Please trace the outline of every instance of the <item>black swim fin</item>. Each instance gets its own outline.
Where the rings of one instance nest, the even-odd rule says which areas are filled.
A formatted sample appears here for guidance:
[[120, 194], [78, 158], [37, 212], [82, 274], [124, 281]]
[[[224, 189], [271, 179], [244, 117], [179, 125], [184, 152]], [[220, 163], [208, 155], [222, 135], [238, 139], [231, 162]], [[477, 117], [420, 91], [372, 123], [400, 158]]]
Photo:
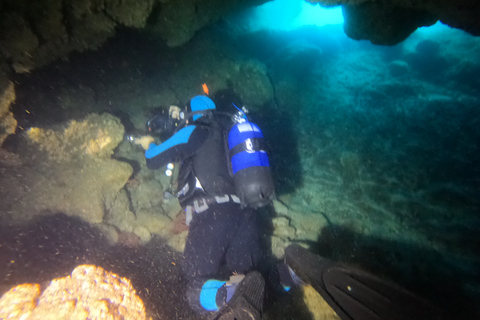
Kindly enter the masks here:
[[244, 279], [240, 282], [233, 295], [230, 301], [218, 311], [208, 318], [208, 320], [261, 320], [262, 314], [264, 296], [265, 286], [265, 281], [259, 272], [254, 271], [247, 274]]
[[442, 319], [440, 311], [424, 300], [403, 288], [397, 285], [366, 272], [339, 264], [311, 253], [307, 250], [298, 245], [290, 245], [285, 252], [287, 265], [294, 271], [296, 275], [315, 289], [333, 309], [342, 320], [411, 320]]

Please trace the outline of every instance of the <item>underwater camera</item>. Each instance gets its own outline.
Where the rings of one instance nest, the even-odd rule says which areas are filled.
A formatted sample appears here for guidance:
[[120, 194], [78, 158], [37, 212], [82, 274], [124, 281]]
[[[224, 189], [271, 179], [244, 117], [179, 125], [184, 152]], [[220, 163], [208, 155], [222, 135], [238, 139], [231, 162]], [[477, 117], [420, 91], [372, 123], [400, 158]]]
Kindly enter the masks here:
[[169, 114], [165, 112], [162, 112], [155, 115], [146, 122], [146, 127], [149, 132], [153, 134], [157, 134], [163, 136], [172, 136], [175, 131], [177, 127], [179, 120], [170, 118]]

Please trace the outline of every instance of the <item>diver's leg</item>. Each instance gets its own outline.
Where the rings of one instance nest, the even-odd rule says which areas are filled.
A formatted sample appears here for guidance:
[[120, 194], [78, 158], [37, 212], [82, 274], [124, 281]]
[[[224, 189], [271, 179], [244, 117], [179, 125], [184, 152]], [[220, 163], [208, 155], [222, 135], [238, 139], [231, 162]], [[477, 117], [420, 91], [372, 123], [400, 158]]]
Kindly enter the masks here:
[[246, 275], [244, 279], [236, 286], [236, 289], [231, 299], [217, 312], [212, 315], [208, 320], [261, 320], [265, 287], [265, 282], [260, 273], [256, 271], [252, 271]]
[[225, 208], [230, 214], [230, 224], [232, 228], [230, 235], [230, 244], [226, 253], [226, 264], [228, 268], [234, 275], [231, 280], [236, 277], [235, 274], [247, 276], [240, 282], [236, 281], [228, 281], [222, 289], [224, 292], [223, 300], [225, 304], [212, 319], [220, 320], [227, 319], [247, 320], [256, 319], [260, 320], [262, 315], [265, 286], [265, 282], [261, 274], [257, 271], [251, 271], [259, 267], [262, 256], [262, 249], [258, 221], [256, 213], [249, 209], [242, 209], [238, 204], [232, 203], [225, 206]]
[[223, 221], [216, 213], [212, 207], [207, 211], [197, 214], [191, 222], [184, 251], [182, 267], [184, 273], [189, 280], [194, 278], [214, 276], [218, 271], [228, 245], [227, 229], [223, 226], [229, 221]]
[[200, 315], [206, 315], [219, 310], [220, 307], [224, 305], [224, 295], [223, 293], [226, 281], [223, 281], [206, 277], [201, 277], [190, 280], [186, 289], [186, 299], [191, 308]]
[[248, 208], [242, 209], [236, 203], [230, 209], [237, 211], [235, 216], [237, 229], [232, 235], [233, 237], [231, 240], [230, 245], [226, 253], [226, 263], [228, 267], [233, 273], [244, 274], [254, 269], [258, 269], [261, 264], [263, 254], [259, 223], [256, 212]]
[[200, 313], [204, 313], [217, 310], [222, 304], [222, 296], [217, 300], [217, 294], [222, 294], [219, 291], [226, 282], [217, 280], [220, 268], [224, 260], [226, 251], [229, 246], [231, 240], [232, 230], [236, 229], [235, 217], [230, 217], [228, 204], [212, 204], [208, 210], [195, 215], [191, 223], [184, 252], [184, 256], [182, 268], [186, 277], [189, 281], [187, 289], [187, 295], [188, 301], [192, 308]]

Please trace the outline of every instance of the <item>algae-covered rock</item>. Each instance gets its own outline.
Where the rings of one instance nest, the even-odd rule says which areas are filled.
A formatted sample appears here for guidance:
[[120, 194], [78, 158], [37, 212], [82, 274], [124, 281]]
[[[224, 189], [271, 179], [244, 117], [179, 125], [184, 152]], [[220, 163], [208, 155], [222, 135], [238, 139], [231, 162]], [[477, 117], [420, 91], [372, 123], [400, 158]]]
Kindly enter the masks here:
[[273, 101], [273, 87], [267, 75], [267, 67], [259, 61], [253, 60], [249, 60], [239, 65], [235, 70], [237, 74], [230, 79], [234, 85], [235, 91], [242, 100], [245, 105], [249, 106], [253, 105], [262, 106], [271, 101]]
[[132, 205], [136, 212], [143, 209], [158, 208], [159, 213], [163, 213], [163, 209], [160, 207], [163, 203], [163, 193], [164, 189], [159, 181], [150, 177], [144, 177], [143, 179], [136, 181], [134, 180], [126, 186], [131, 194]]
[[[107, 114], [99, 115], [93, 114], [88, 116], [82, 121], [71, 121], [61, 130], [33, 128], [28, 131], [25, 139], [19, 141], [19, 148], [22, 152], [21, 164], [13, 167], [1, 161], [0, 166], [5, 168], [0, 187], [0, 196], [3, 200], [0, 204], [0, 219], [18, 222], [27, 220], [37, 215], [61, 212], [73, 216], [77, 216], [90, 223], [101, 223], [104, 219], [104, 213], [112, 208], [113, 201], [125, 185], [132, 173], [132, 167], [127, 163], [114, 160], [110, 158], [113, 150], [123, 138], [123, 126], [117, 118]], [[46, 157], [39, 157], [37, 150], [41, 150]]]
[[287, 218], [283, 217], [277, 217], [272, 220], [272, 221], [274, 228], [274, 235], [286, 241], [289, 240], [294, 240], [295, 238], [296, 231], [294, 227], [290, 226], [290, 222]]
[[137, 1], [133, 0], [104, 0], [100, 1], [86, 0], [73, 0], [66, 3], [61, 0], [42, 0], [38, 1], [18, 0], [5, 5], [0, 12], [0, 61], [6, 60], [14, 70], [19, 73], [29, 72], [34, 69], [49, 63], [59, 58], [63, 58], [73, 51], [83, 51], [100, 47], [107, 39], [115, 34], [115, 27], [119, 25], [138, 28], [144, 27], [153, 7], [154, 0]]
[[64, 130], [60, 130], [44, 129], [33, 127], [28, 130], [26, 135], [31, 142], [42, 151], [46, 153], [51, 160], [62, 161], [66, 161], [74, 159], [87, 157], [105, 158], [110, 157], [113, 153], [113, 149], [123, 140], [124, 132], [124, 128], [119, 119], [107, 113], [101, 115], [95, 114], [88, 115], [83, 121], [79, 121], [73, 120], [69, 122]]
[[14, 119], [13, 115], [9, 110], [10, 105], [15, 99], [15, 93], [13, 83], [7, 80], [0, 70], [0, 146], [1, 146], [6, 137], [11, 134], [14, 133], [18, 122]]
[[136, 217], [134, 213], [130, 209], [130, 203], [129, 198], [125, 189], [121, 189], [118, 193], [114, 195], [114, 199], [108, 200], [105, 207], [106, 211], [104, 218], [104, 222], [110, 225], [114, 226], [123, 232], [133, 232], [136, 224]]
[[77, 216], [88, 222], [95, 223], [102, 223], [105, 210], [105, 199], [114, 197], [125, 184], [132, 172], [132, 169], [129, 164], [109, 159], [99, 161], [90, 159], [81, 161], [54, 164], [43, 161], [39, 163], [30, 163], [5, 171], [0, 188], [0, 195], [3, 200], [0, 204], [1, 218], [16, 222], [28, 220], [38, 215], [61, 212], [71, 216]]
[[128, 27], [133, 27], [140, 28], [145, 26], [148, 17], [152, 9], [155, 0], [145, 0], [141, 1], [135, 0], [125, 0], [121, 1], [115, 0], [105, 0], [106, 11], [110, 17], [111, 17], [117, 22]]
[[284, 256], [286, 247], [291, 244], [290, 241], [284, 239], [274, 235], [271, 239], [271, 247], [273, 255], [278, 259], [282, 259]]

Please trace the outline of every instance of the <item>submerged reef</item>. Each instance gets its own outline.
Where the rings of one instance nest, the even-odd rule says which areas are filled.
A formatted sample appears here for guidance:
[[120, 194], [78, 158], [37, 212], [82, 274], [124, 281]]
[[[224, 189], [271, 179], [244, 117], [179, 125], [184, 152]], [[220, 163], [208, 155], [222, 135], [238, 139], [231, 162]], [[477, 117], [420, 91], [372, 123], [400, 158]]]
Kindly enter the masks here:
[[145, 307], [128, 279], [124, 278], [93, 265], [80, 265], [74, 269], [69, 276], [52, 280], [44, 290], [40, 290], [40, 284], [23, 284], [13, 287], [0, 298], [0, 319], [70, 319], [74, 320], [95, 319], [126, 319], [136, 320], [146, 319]]

